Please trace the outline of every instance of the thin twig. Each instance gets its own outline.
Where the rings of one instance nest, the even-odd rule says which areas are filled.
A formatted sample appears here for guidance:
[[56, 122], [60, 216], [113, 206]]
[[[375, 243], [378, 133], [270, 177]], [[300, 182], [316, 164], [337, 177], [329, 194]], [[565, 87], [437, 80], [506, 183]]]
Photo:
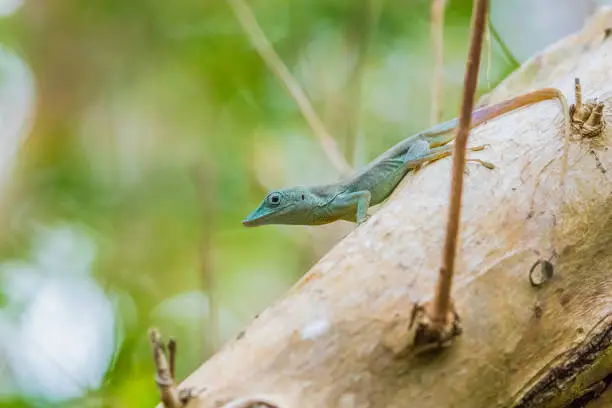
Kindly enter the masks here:
[[[485, 37], [487, 57], [486, 76], [485, 74], [487, 85], [487, 89], [492, 89], [491, 83], [491, 79], [492, 57], [492, 47], [491, 32], [489, 28], [488, 28], [490, 24], [486, 24], [484, 30], [485, 28]], [[487, 22], [490, 22], [490, 13], [488, 10], [486, 18]]]
[[170, 338], [168, 342], [168, 349], [169, 367], [170, 375], [173, 379], [176, 378], [176, 356], [177, 348], [176, 341], [172, 338]]
[[439, 278], [433, 305], [431, 320], [437, 325], [445, 325], [450, 311], [452, 282], [457, 245], [457, 240], [461, 208], [463, 178], [466, 160], [466, 147], [471, 123], [471, 119], [478, 77], [484, 30], [488, 5], [488, 0], [474, 0], [474, 4], [471, 27], [472, 31], [469, 51], [464, 79], [464, 90], [453, 154], [452, 180], [448, 221], [441, 268], [439, 274]]
[[213, 163], [207, 160], [198, 165], [193, 172], [193, 177], [200, 200], [201, 215], [200, 226], [200, 243], [199, 247], [200, 257], [200, 267], [203, 291], [207, 294], [208, 302], [208, 319], [204, 319], [203, 336], [205, 341], [204, 354], [214, 353], [220, 345], [219, 312], [217, 293], [217, 285], [212, 248], [214, 225], [218, 211], [214, 201], [209, 198], [215, 196], [218, 190], [216, 169]]
[[160, 399], [166, 408], [179, 408], [183, 406], [183, 404], [180, 399], [178, 391], [171, 374], [165, 351], [165, 347], [160, 334], [157, 330], [151, 329], [149, 332], [149, 340], [152, 347], [156, 373], [155, 378], [160, 394]]
[[501, 49], [504, 56], [509, 63], [514, 67], [520, 66], [520, 64], [501, 37], [501, 36], [494, 26], [489, 12], [488, 15], [488, 27], [493, 39], [497, 42]]
[[351, 168], [341, 153], [334, 139], [327, 131], [323, 123], [316, 113], [314, 108], [303, 90], [275, 51], [259, 25], [251, 9], [244, 0], [226, 0], [232, 8], [238, 21], [253, 45], [270, 70], [275, 74], [297, 104], [302, 114], [315, 135], [318, 139], [326, 155], [331, 163], [341, 174], [345, 175], [351, 172]]
[[344, 147], [345, 156], [354, 167], [356, 159], [356, 149], [357, 145], [356, 141], [359, 128], [362, 94], [362, 88], [363, 76], [367, 62], [368, 52], [372, 37], [376, 31], [382, 7], [383, 0], [369, 0], [365, 9], [362, 4], [357, 4], [359, 16], [350, 25], [348, 31], [348, 36], [356, 46], [357, 57], [354, 68], [349, 76], [348, 85], [348, 89], [346, 93], [345, 102], [348, 107], [346, 118], [345, 142]]
[[431, 104], [430, 121], [433, 126], [441, 122], [443, 114], [444, 84], [444, 20], [446, 4], [446, 0], [432, 0], [431, 11], [430, 33], [432, 42], [432, 46], [434, 54], [434, 64], [432, 85], [431, 92]]

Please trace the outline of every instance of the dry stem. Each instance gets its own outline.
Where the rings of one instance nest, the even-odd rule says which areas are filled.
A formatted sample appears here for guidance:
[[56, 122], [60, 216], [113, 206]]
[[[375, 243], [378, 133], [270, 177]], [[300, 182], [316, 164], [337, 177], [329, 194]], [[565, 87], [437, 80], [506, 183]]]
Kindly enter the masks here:
[[431, 104], [430, 121], [433, 126], [441, 122], [443, 113], [444, 81], [444, 20], [446, 4], [446, 0], [433, 0], [431, 7], [431, 32], [432, 46], [434, 54], [434, 64], [431, 99]]
[[[491, 84], [491, 80], [492, 56], [492, 47], [491, 32], [489, 28], [490, 24], [485, 24], [484, 31], [485, 29], [485, 38], [487, 49], [487, 56], [486, 75], [485, 75], [487, 83], [487, 87], [488, 89], [492, 88]], [[491, 14], [487, 10], [487, 15], [486, 17], [487, 21], [491, 21], [489, 15]]]
[[326, 155], [331, 163], [341, 174], [345, 175], [351, 172], [351, 168], [341, 153], [335, 141], [327, 131], [323, 123], [316, 113], [314, 108], [303, 90], [275, 51], [259, 25], [251, 9], [244, 0], [226, 0], [234, 12], [239, 23], [255, 48], [268, 67], [281, 82], [297, 104], [302, 114], [318, 139]]
[[177, 378], [175, 377], [176, 373], [176, 355], [177, 349], [176, 342], [175, 340], [171, 338], [168, 342], [169, 368], [170, 375], [172, 379]]
[[203, 291], [207, 294], [208, 300], [208, 318], [205, 322], [203, 330], [203, 337], [205, 340], [204, 352], [207, 354], [216, 352], [221, 343], [219, 324], [219, 311], [217, 295], [217, 286], [212, 247], [213, 231], [216, 215], [218, 212], [215, 201], [208, 198], [218, 190], [216, 169], [212, 162], [205, 162], [194, 170], [194, 182], [200, 197], [201, 206], [200, 265]]
[[474, 5], [472, 17], [472, 33], [464, 80], [464, 91], [453, 155], [453, 160], [451, 192], [447, 229], [441, 267], [439, 273], [439, 278], [433, 305], [431, 320], [436, 325], [444, 326], [447, 322], [451, 304], [451, 292], [460, 216], [464, 170], [466, 161], [466, 148], [471, 122], [471, 117], [478, 77], [484, 30], [488, 6], [488, 0], [474, 0]]

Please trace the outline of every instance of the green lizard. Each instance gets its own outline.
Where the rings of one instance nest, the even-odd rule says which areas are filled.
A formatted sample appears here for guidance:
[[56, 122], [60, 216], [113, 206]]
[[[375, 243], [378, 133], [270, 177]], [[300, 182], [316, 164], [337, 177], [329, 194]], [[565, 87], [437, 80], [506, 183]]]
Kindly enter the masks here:
[[[342, 219], [360, 224], [366, 220], [369, 206], [378, 204], [385, 200], [394, 190], [407, 173], [425, 163], [434, 161], [451, 155], [453, 146], [446, 145], [454, 139], [458, 122], [455, 118], [409, 137], [398, 143], [368, 164], [349, 179], [331, 184], [310, 187], [302, 186], [273, 191], [268, 194], [257, 208], [243, 220], [243, 225], [249, 227], [271, 224], [310, 225], [320, 225]], [[553, 88], [544, 88], [474, 111], [472, 115], [471, 128], [515, 109], [549, 99], [559, 99], [565, 112], [566, 103], [564, 95], [558, 90]], [[491, 168], [491, 164], [475, 159], [469, 159]], [[476, 147], [469, 150], [480, 150], [484, 147]]]

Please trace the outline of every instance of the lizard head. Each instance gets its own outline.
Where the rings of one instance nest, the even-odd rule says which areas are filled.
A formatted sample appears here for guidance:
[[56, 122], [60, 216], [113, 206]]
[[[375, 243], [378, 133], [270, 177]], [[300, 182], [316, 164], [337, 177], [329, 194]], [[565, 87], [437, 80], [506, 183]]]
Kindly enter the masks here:
[[310, 213], [308, 210], [312, 205], [311, 195], [306, 188], [297, 187], [288, 189], [271, 191], [263, 200], [258, 207], [243, 220], [243, 225], [247, 227], [252, 227], [269, 224], [286, 224], [301, 225], [305, 224], [304, 215]]

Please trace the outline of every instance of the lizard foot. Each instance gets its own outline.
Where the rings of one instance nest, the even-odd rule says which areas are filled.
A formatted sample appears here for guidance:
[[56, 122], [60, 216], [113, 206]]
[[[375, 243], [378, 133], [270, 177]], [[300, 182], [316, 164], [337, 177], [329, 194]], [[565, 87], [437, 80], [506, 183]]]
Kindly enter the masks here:
[[485, 145], [481, 145], [468, 148], [469, 151], [481, 151], [488, 147], [490, 147], [490, 144], [483, 144]]
[[478, 163], [487, 168], [491, 170], [495, 169], [496, 166], [492, 163], [478, 159], [470, 158], [469, 158], [465, 160], [467, 161], [474, 162]]
[[[466, 161], [471, 162], [475, 162], [487, 168], [492, 170], [496, 167], [495, 165], [489, 162], [481, 160], [482, 159], [467, 158]], [[481, 151], [490, 146], [489, 144], [485, 144], [485, 145], [476, 146], [468, 148], [469, 151]], [[470, 174], [469, 173], [466, 166], [466, 174]]]

